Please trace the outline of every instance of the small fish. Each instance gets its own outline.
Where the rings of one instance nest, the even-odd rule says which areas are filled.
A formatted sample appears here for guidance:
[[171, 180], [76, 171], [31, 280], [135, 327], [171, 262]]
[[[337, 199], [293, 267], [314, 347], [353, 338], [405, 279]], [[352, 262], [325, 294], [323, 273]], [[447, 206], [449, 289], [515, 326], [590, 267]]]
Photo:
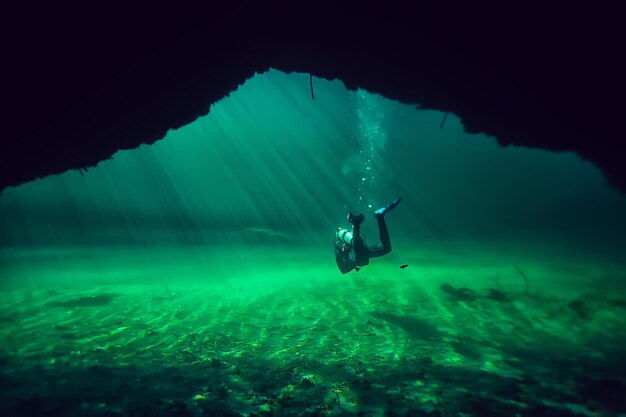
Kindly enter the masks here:
[[400, 266], [400, 269], [404, 269], [409, 266], [408, 264], [404, 264]]

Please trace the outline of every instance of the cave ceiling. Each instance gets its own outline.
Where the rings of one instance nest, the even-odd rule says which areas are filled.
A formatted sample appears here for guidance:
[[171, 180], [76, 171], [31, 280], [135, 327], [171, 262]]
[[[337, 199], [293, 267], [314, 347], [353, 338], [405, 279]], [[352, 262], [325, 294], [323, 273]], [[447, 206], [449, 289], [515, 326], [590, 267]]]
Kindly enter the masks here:
[[320, 3], [280, 6], [257, 2], [231, 2], [222, 6], [209, 6], [199, 9], [169, 6], [94, 8], [90, 5], [64, 10], [57, 5], [12, 7], [5, 14], [6, 24], [1, 27], [3, 50], [3, 125], [0, 173], [0, 189], [52, 174], [93, 166], [122, 149], [129, 149], [161, 139], [168, 130], [181, 127], [210, 111], [210, 106], [230, 93], [249, 78], [270, 68], [343, 81], [349, 89], [363, 88], [411, 105], [458, 114], [468, 132], [492, 135], [503, 145], [527, 146], [557, 151], [570, 150], [600, 166], [610, 184], [623, 192], [626, 188], [626, 170], [624, 160], [622, 99], [624, 92], [622, 53], [624, 34], [618, 11], [599, 6], [535, 7], [530, 2], [514, 6], [441, 5], [379, 6], [341, 4], [325, 7]]

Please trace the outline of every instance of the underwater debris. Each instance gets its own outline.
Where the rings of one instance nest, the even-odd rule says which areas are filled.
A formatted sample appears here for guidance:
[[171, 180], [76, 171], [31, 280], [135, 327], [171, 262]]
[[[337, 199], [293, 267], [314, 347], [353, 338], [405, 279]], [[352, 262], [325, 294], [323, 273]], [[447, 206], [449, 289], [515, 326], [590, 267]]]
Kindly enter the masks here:
[[590, 316], [587, 304], [583, 300], [579, 299], [568, 302], [568, 306], [572, 311], [576, 313], [579, 318], [584, 319], [588, 319], [591, 317]]
[[466, 288], [454, 288], [449, 284], [445, 283], [440, 286], [440, 290], [458, 301], [473, 301], [477, 298], [473, 290]]
[[313, 86], [312, 74], [308, 74], [310, 75], [310, 85], [312, 100], [316, 99], [315, 98]]
[[404, 264], [400, 266], [400, 269], [404, 269], [408, 267], [410, 265], [406, 264]]

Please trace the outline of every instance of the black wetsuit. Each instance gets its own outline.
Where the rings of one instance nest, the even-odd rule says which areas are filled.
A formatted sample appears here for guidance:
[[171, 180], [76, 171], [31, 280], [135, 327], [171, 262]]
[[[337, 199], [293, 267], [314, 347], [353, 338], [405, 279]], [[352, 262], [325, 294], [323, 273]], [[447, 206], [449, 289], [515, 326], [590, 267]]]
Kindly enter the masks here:
[[334, 242], [337, 266], [343, 275], [353, 270], [357, 267], [361, 267], [369, 264], [369, 259], [383, 256], [391, 252], [392, 248], [389, 234], [384, 216], [376, 216], [379, 230], [380, 243], [369, 245], [365, 244], [360, 233], [360, 224], [354, 225], [353, 230], [352, 247], [346, 244], [337, 237]]

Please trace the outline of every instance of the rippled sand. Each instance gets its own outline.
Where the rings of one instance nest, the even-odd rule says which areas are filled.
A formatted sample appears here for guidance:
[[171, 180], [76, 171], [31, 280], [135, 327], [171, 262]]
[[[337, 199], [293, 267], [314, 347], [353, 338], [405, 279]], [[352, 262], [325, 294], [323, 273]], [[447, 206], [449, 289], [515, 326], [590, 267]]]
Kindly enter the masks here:
[[[287, 256], [265, 247], [254, 253], [238, 250], [208, 254], [196, 248], [193, 256], [165, 250], [147, 255], [123, 251], [87, 255], [71, 251], [22, 255], [4, 264], [5, 281], [11, 283], [0, 295], [0, 385], [5, 398], [0, 405], [2, 415], [107, 416], [183, 416], [446, 415], [613, 415], [626, 411], [621, 398], [625, 387], [626, 299], [620, 289], [606, 290], [618, 272], [588, 265], [567, 265], [523, 258], [513, 265], [509, 260], [476, 258], [445, 262], [445, 254], [394, 254], [357, 273], [340, 276], [331, 263], [298, 251]], [[213, 267], [211, 258], [232, 259]]]

